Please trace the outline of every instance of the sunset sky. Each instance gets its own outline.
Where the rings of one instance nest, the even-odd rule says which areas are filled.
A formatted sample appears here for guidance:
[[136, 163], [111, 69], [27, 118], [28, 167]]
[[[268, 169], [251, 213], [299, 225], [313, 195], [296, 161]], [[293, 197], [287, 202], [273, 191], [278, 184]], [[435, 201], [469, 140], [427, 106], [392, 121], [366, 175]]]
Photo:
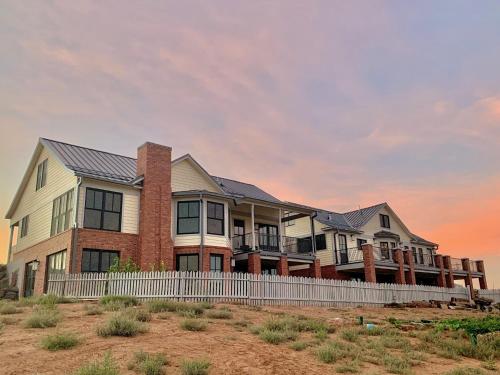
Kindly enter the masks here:
[[[440, 253], [485, 260], [489, 285], [500, 289], [500, 1], [492, 1], [233, 1], [203, 1], [64, 1], [2, 1], [0, 7], [0, 213], [3, 219], [38, 139], [42, 136], [135, 157], [136, 147], [147, 140], [172, 146], [175, 157], [189, 152], [211, 173], [254, 183], [282, 199], [342, 212], [386, 200], [415, 233], [440, 244]], [[2, 219], [0, 229], [0, 261], [5, 259], [9, 222]]]

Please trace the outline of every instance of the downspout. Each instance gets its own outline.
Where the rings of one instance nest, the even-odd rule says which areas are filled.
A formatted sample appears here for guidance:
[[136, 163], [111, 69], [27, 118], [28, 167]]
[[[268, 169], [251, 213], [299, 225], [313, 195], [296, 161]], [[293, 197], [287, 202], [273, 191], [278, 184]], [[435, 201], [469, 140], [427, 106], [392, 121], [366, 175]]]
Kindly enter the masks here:
[[311, 241], [312, 249], [314, 256], [316, 253], [316, 243], [315, 239], [316, 237], [314, 225], [314, 220], [317, 216], [317, 212], [316, 211], [310, 216], [311, 220]]
[[200, 193], [200, 242], [200, 258], [199, 263], [200, 267], [199, 270], [203, 272], [203, 264], [204, 244], [204, 228], [203, 224], [205, 215], [204, 216], [203, 201], [203, 195], [204, 194]]
[[76, 197], [75, 212], [75, 216], [73, 233], [72, 238], [71, 263], [71, 267], [69, 271], [76, 274], [77, 253], [78, 233], [78, 223], [79, 209], [80, 187], [82, 182], [82, 178], [78, 176], [77, 182]]

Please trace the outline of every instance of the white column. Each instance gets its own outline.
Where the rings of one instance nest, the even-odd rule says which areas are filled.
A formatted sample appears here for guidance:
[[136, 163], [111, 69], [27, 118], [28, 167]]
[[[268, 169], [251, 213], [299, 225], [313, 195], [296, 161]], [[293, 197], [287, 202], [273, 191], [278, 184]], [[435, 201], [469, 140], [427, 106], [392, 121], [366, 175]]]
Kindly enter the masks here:
[[252, 242], [253, 250], [256, 250], [256, 246], [255, 227], [255, 210], [253, 202], [251, 205], [251, 224]]
[[283, 245], [283, 240], [282, 233], [283, 229], [282, 224], [282, 210], [280, 207], [279, 212], [279, 224], [278, 228], [279, 244], [279, 250], [282, 254], [284, 252]]
[[7, 259], [7, 263], [9, 263], [11, 258], [12, 249], [13, 235], [14, 231], [14, 227], [12, 226], [10, 226], [10, 234], [9, 245]]

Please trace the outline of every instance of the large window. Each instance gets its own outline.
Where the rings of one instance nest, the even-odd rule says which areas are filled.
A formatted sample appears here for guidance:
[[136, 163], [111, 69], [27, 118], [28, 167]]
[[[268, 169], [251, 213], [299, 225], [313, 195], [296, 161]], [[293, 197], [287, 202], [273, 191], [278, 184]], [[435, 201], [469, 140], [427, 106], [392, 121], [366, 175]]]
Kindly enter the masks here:
[[357, 245], [358, 249], [362, 250], [360, 249], [362, 249], [362, 245], [367, 243], [367, 240], [363, 239], [357, 239]]
[[380, 214], [380, 226], [384, 228], [389, 228], [390, 230], [390, 219], [388, 215]]
[[176, 258], [176, 267], [177, 271], [198, 271], [199, 269], [199, 259], [198, 254], [187, 254], [185, 255], [177, 255]]
[[[297, 239], [298, 251], [300, 253], [307, 253], [312, 252], [311, 236], [303, 238], [299, 238]], [[325, 234], [320, 234], [315, 236], [316, 248], [317, 252], [319, 250], [324, 250], [327, 248], [326, 243], [326, 238]]]
[[36, 190], [40, 189], [46, 185], [46, 181], [47, 169], [48, 161], [46, 158], [45, 160], [41, 162], [38, 166], [37, 171]]
[[29, 216], [26, 216], [21, 219], [20, 228], [20, 237], [22, 238], [26, 236], [27, 236], [28, 232], [29, 222]]
[[177, 203], [177, 234], [195, 234], [199, 233], [200, 209], [200, 201], [182, 201]]
[[346, 250], [347, 248], [347, 239], [346, 235], [342, 234], [341, 234], [338, 236], [339, 240], [339, 250]]
[[320, 234], [315, 236], [316, 244], [316, 250], [323, 250], [327, 249], [326, 242], [326, 235], [324, 234]]
[[68, 229], [69, 229], [73, 211], [73, 190], [71, 190], [57, 198], [53, 202], [53, 207], [51, 229], [51, 236], [59, 233]]
[[223, 255], [215, 254], [211, 254], [210, 257], [210, 271], [213, 272], [223, 272]]
[[210, 234], [220, 235], [224, 235], [224, 205], [219, 203], [207, 202], [207, 233]]
[[86, 193], [84, 225], [85, 228], [98, 229], [112, 231], [121, 231], [122, 194], [113, 192], [90, 188], [87, 188]]
[[112, 264], [115, 262], [115, 259], [119, 259], [119, 252], [117, 251], [98, 250], [90, 249], [84, 249], [82, 255], [82, 259], [81, 272], [107, 272]]
[[45, 287], [45, 291], [47, 291], [47, 283], [51, 275], [60, 274], [64, 274], [66, 267], [66, 255], [67, 251], [65, 250], [47, 256], [46, 269]]

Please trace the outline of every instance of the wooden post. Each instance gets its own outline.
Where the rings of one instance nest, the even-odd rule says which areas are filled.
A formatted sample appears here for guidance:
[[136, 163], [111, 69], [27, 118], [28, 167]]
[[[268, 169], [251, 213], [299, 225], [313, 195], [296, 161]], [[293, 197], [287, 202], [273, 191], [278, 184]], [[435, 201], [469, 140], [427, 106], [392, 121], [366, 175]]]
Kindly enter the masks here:
[[253, 202], [251, 205], [251, 222], [252, 244], [253, 250], [255, 250], [257, 249], [256, 245], [255, 228], [255, 210]]

